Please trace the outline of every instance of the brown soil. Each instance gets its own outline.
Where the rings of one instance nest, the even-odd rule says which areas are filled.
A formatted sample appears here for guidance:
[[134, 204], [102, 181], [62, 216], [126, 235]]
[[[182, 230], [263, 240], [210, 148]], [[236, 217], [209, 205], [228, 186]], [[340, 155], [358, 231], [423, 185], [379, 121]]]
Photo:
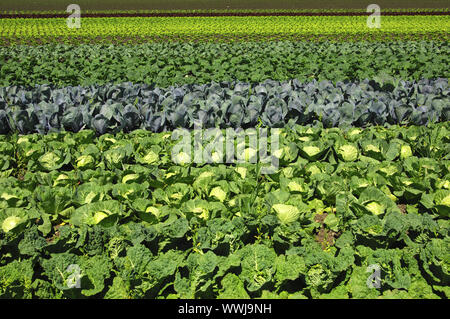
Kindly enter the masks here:
[[49, 244], [53, 242], [56, 238], [60, 237], [60, 235], [59, 228], [63, 225], [57, 225], [55, 226], [54, 227], [55, 232], [54, 235], [52, 237], [46, 238], [47, 243], [49, 243]]
[[406, 205], [404, 204], [399, 204], [397, 205], [400, 210], [402, 214], [406, 214], [407, 213], [406, 209]]
[[321, 214], [317, 214], [314, 216], [314, 220], [319, 223], [323, 224], [325, 219], [326, 218], [328, 214], [327, 213], [323, 213]]
[[319, 231], [315, 236], [315, 240], [320, 244], [321, 244], [322, 249], [325, 250], [326, 248], [334, 245], [336, 239], [339, 235], [339, 234], [333, 231], [325, 229], [322, 225], [322, 227]]
[[333, 246], [335, 242], [335, 241], [340, 234], [339, 232], [335, 232], [331, 230], [326, 229], [324, 225], [324, 221], [328, 214], [326, 213], [320, 213], [322, 214], [317, 214], [314, 216], [314, 220], [322, 225], [318, 232], [315, 236], [315, 240], [320, 244], [323, 250], [327, 249], [327, 247]]
[[17, 172], [17, 178], [21, 181], [23, 181], [26, 173], [28, 171], [24, 168], [20, 168]]
[[279, 41], [283, 40], [290, 41], [310, 41], [314, 42], [329, 41], [359, 41], [363, 40], [376, 41], [401, 41], [433, 40], [438, 41], [448, 41], [449, 33], [445, 32], [401, 34], [387, 33], [382, 32], [368, 39], [366, 34], [362, 33], [352, 34], [330, 34], [316, 35], [312, 34], [298, 35], [295, 34], [291, 35], [278, 34], [266, 35], [224, 35], [216, 34], [212, 35], [196, 36], [195, 34], [183, 36], [179, 35], [167, 36], [146, 36], [122, 37], [118, 36], [113, 39], [103, 38], [100, 36], [95, 38], [71, 36], [67, 37], [43, 37], [39, 38], [25, 39], [18, 37], [0, 38], [0, 47], [19, 44], [32, 45], [51, 43], [64, 43], [69, 44], [92, 43], [129, 44], [138, 44], [150, 42], [158, 42], [177, 41], [181, 42], [194, 41], [205, 41], [225, 43], [237, 41]]

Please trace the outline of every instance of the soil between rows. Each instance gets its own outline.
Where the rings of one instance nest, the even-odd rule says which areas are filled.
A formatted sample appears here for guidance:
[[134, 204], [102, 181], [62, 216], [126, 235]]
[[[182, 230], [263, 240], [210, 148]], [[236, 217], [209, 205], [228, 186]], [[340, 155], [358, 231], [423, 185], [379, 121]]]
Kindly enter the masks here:
[[[258, 16], [368, 16], [373, 13], [359, 12], [352, 12], [347, 12], [189, 12], [185, 13], [181, 12], [153, 13], [82, 13], [83, 17], [99, 18], [116, 17], [222, 17], [227, 16], [231, 17]], [[44, 18], [67, 18], [69, 14], [56, 13], [54, 14], [0, 14], [0, 19], [25, 18], [25, 19]], [[416, 12], [386, 12], [382, 15], [389, 16], [418, 16], [416, 15], [429, 16], [450, 15], [450, 12], [446, 11], [420, 11]]]

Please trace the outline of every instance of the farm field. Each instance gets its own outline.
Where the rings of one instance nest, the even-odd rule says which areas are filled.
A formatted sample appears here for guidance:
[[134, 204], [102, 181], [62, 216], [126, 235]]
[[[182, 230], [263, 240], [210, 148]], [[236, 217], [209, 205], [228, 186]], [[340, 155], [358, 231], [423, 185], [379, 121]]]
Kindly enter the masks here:
[[[108, 10], [122, 11], [127, 10], [226, 10], [230, 9], [241, 10], [251, 10], [266, 9], [270, 10], [279, 9], [334, 9], [358, 9], [367, 7], [367, 2], [362, 0], [348, 0], [344, 1], [326, 0], [317, 0], [313, 2], [304, 0], [279, 0], [275, 2], [270, 0], [248, 0], [244, 1], [232, 0], [130, 0], [125, 2], [120, 0], [78, 0], [77, 3], [86, 10], [99, 10], [103, 11]], [[44, 11], [48, 10], [57, 11], [64, 11], [68, 5], [66, 1], [60, 0], [47, 0], [44, 2], [37, 0], [3, 0], [0, 5], [0, 11]], [[410, 9], [421, 8], [445, 8], [449, 5], [446, 0], [427, 0], [426, 2], [417, 0], [378, 0], [377, 3], [383, 8], [406, 8]]]
[[83, 27], [78, 29], [67, 29], [66, 19], [61, 18], [43, 19], [1, 19], [0, 24], [0, 33], [4, 41], [8, 43], [26, 43], [37, 39], [38, 43], [59, 42], [87, 42], [110, 41], [114, 39], [125, 39], [132, 42], [136, 41], [161, 40], [191, 41], [200, 40], [255, 40], [267, 38], [271, 40], [298, 39], [347, 39], [360, 40], [368, 38], [372, 40], [421, 38], [426, 39], [444, 39], [450, 33], [450, 15], [434, 16], [389, 16], [383, 17], [383, 27], [372, 32], [364, 32], [367, 28], [367, 16], [306, 16], [224, 17], [154, 17], [150, 19], [146, 17], [123, 17], [89, 18], [83, 19]]
[[450, 126], [449, 47], [450, 17], [443, 1], [429, 1], [429, 6], [392, 0], [379, 28], [368, 28], [364, 5], [357, 1], [340, 2], [320, 1], [311, 9], [304, 1], [257, 2], [215, 1], [154, 2], [151, 9], [141, 1], [113, 3], [79, 1], [92, 16], [81, 17], [81, 28], [68, 29], [63, 3], [55, 0], [38, 9], [34, 2], [3, 2], [0, 6], [0, 298], [27, 299], [143, 299], [447, 299], [450, 294]]

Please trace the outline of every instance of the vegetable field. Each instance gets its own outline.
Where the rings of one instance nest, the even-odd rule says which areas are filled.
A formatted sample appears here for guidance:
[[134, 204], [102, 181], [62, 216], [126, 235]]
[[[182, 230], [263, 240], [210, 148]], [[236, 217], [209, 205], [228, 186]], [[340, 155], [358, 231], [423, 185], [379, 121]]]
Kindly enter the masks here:
[[134, 299], [313, 299], [326, 298], [447, 299], [450, 294], [450, 68], [450, 19], [448, 8], [402, 8], [396, 5], [381, 13], [381, 28], [368, 28], [369, 15], [363, 7], [291, 8], [280, 2], [280, 7], [240, 8], [163, 8], [131, 7], [126, 11], [91, 7], [81, 19], [81, 28], [69, 28], [64, 6], [52, 0], [42, 11], [0, 10], [0, 298], [37, 299], [105, 298]]

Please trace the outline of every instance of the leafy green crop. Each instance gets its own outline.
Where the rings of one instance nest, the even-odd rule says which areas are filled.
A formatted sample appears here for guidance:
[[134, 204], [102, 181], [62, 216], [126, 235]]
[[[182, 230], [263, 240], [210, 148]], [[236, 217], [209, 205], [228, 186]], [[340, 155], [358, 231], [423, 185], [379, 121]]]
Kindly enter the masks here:
[[275, 35], [279, 38], [299, 37], [323, 35], [330, 38], [334, 36], [343, 34], [347, 36], [357, 35], [363, 39], [376, 37], [378, 39], [391, 38], [393, 34], [401, 35], [442, 34], [443, 39], [448, 35], [450, 24], [446, 15], [428, 15], [394, 16], [384, 15], [383, 22], [379, 28], [375, 30], [367, 27], [367, 16], [320, 16], [316, 17], [302, 16], [247, 16], [183, 17], [85, 17], [82, 28], [67, 28], [66, 18], [34, 19], [0, 19], [0, 31], [2, 35], [3, 41], [15, 43], [27, 43], [24, 41], [38, 39], [46, 42], [74, 41], [85, 40], [98, 41], [102, 39], [106, 42], [119, 38], [178, 40], [185, 38], [190, 40], [219, 39], [223, 37], [266, 37], [270, 35]]
[[[280, 135], [280, 167], [271, 174], [260, 174], [260, 164], [174, 164], [169, 154], [176, 142], [170, 139], [170, 133], [157, 134], [142, 130], [97, 136], [91, 131], [53, 133], [46, 135], [0, 135], [0, 143], [5, 159], [0, 175], [0, 296], [8, 298], [384, 298], [448, 298], [449, 260], [450, 125], [446, 122], [427, 126], [347, 128], [329, 128], [298, 126], [282, 129]], [[377, 289], [366, 286], [371, 264], [380, 266], [381, 287]], [[343, 146], [351, 146], [357, 150], [357, 157], [342, 155]], [[42, 162], [46, 154], [58, 154], [59, 160]]]
[[[234, 80], [253, 83], [259, 83], [268, 79], [283, 81], [296, 78], [303, 83], [315, 79], [320, 82], [324, 80], [334, 82], [348, 80], [354, 81], [358, 80], [384, 78], [399, 78], [405, 80], [431, 79], [440, 77], [449, 79], [448, 60], [450, 53], [448, 41], [418, 41], [333, 43], [328, 41], [322, 41], [317, 43], [305, 41], [274, 41], [272, 42], [208, 43], [203, 42], [193, 43], [147, 43], [139, 45], [101, 45], [97, 44], [75, 45], [14, 46], [0, 49], [0, 86], [33, 86], [37, 84], [52, 84], [57, 86], [100, 85], [108, 83], [120, 84], [125, 82], [142, 83], [164, 87], [172, 85], [230, 82]], [[121, 96], [119, 91], [108, 98], [115, 98]]]
[[450, 137], [448, 10], [385, 12], [380, 29], [366, 27], [367, 12], [353, 10], [351, 15], [336, 9], [330, 16], [279, 14], [256, 16], [84, 17], [80, 30], [67, 28], [65, 17], [0, 19], [0, 255], [0, 298], [212, 299], [287, 298], [385, 298], [446, 299], [450, 296]]
[[[327, 127], [352, 125], [357, 126], [396, 124], [410, 124], [421, 125], [448, 120], [450, 116], [449, 88], [447, 79], [408, 81], [378, 79], [345, 83], [339, 82], [334, 85], [329, 81], [301, 83], [297, 80], [280, 82], [271, 80], [256, 84], [239, 82], [176, 86], [165, 89], [146, 85], [133, 85], [129, 84], [53, 89], [47, 85], [36, 86], [33, 90], [15, 86], [0, 88], [0, 122], [4, 124], [0, 133], [18, 132], [22, 134], [55, 132], [60, 130], [75, 131], [91, 129], [100, 134], [122, 131], [128, 132], [137, 129], [145, 129], [155, 132], [184, 128], [193, 128], [200, 125], [204, 128], [239, 128], [254, 127], [261, 124], [267, 127], [282, 127], [288, 124], [313, 124], [319, 122]], [[47, 169], [59, 169], [71, 159], [54, 150], [37, 159]], [[385, 151], [393, 155], [397, 149], [388, 149], [385, 141], [380, 140], [363, 144], [363, 155], [370, 154], [381, 160]], [[322, 142], [312, 141], [298, 150], [310, 159], [320, 157], [326, 149]], [[347, 161], [355, 161], [358, 156], [356, 148], [350, 143], [338, 146], [338, 155]], [[92, 147], [78, 158], [77, 167], [92, 167], [98, 150]], [[156, 161], [157, 148], [150, 152], [142, 154], [141, 163]], [[118, 161], [113, 152], [107, 151], [109, 166]], [[410, 151], [407, 145], [403, 145], [402, 156], [407, 157]]]

